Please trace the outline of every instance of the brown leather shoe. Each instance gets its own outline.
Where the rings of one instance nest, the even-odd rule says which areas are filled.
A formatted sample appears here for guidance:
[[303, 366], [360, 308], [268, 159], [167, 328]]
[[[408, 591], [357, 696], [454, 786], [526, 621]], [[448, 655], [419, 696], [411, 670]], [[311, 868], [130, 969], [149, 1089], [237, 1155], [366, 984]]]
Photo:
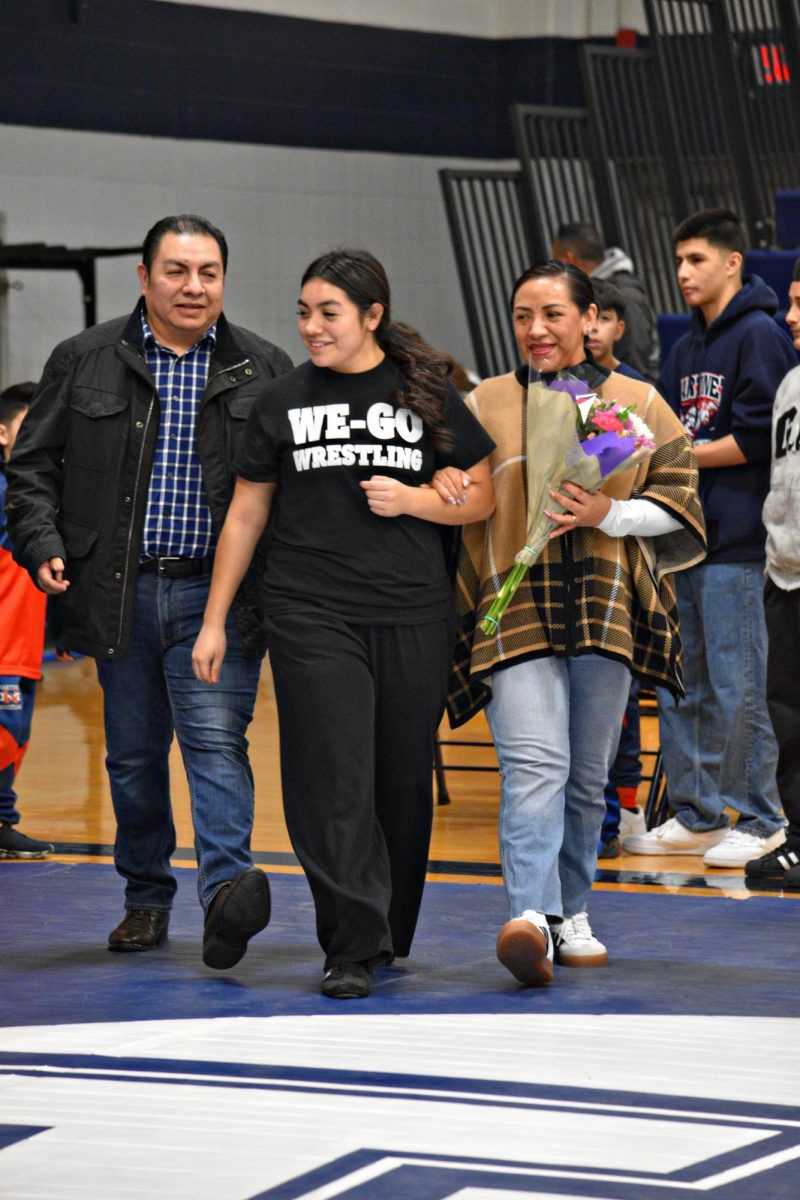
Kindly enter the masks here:
[[157, 910], [135, 909], [128, 911], [124, 919], [110, 934], [108, 940], [109, 949], [113, 951], [144, 951], [156, 948], [167, 935], [170, 916], [169, 911]]
[[245, 953], [249, 939], [268, 924], [271, 907], [269, 884], [266, 874], [258, 868], [246, 868], [231, 883], [223, 885], [216, 893], [207, 911], [205, 920], [202, 957], [204, 964], [218, 970], [227, 969], [237, 964]]

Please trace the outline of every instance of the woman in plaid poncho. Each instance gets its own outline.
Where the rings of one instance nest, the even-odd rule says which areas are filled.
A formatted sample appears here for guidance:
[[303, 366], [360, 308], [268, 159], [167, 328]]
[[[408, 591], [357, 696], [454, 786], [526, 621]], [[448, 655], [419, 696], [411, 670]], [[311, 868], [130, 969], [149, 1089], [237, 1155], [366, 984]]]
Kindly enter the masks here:
[[[512, 312], [516, 339], [524, 365], [519, 371], [483, 382], [466, 400], [497, 445], [490, 458], [498, 505], [491, 519], [465, 527], [457, 582], [460, 634], [449, 699], [451, 722], [457, 726], [485, 705], [501, 769], [500, 847], [511, 917], [498, 934], [498, 958], [522, 984], [544, 984], [553, 980], [553, 959], [570, 966], [603, 966], [607, 961], [607, 949], [593, 934], [586, 914], [604, 808], [603, 787], [615, 752], [632, 673], [681, 692], [680, 645], [671, 573], [702, 560], [705, 543], [694, 456], [681, 424], [652, 386], [600, 369], [586, 353], [583, 340], [597, 313], [590, 279], [581, 269], [550, 261], [527, 270], [513, 287]], [[603, 396], [634, 407], [654, 435], [657, 450], [640, 466], [615, 476], [593, 495], [568, 482], [553, 497], [565, 506], [547, 546], [518, 589], [495, 638], [478, 627], [527, 537], [525, 421], [529, 363], [547, 380], [565, 369]]]

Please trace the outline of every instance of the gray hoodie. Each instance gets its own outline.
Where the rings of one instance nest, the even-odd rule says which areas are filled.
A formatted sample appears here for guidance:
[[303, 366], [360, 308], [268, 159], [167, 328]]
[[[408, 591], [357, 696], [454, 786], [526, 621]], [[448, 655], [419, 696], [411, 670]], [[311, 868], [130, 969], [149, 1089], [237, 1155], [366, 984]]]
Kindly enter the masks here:
[[611, 247], [606, 250], [602, 261], [591, 274], [593, 278], [612, 283], [622, 291], [626, 307], [625, 317], [626, 329], [615, 350], [616, 357], [636, 369], [649, 381], [657, 387], [659, 375], [659, 343], [656, 316], [647, 294], [643, 282], [634, 274], [634, 264], [628, 255], [619, 247]]
[[767, 531], [766, 551], [767, 559], [766, 570], [775, 585], [785, 590], [800, 589], [800, 365], [789, 372], [780, 385], [775, 398], [772, 421], [772, 460], [769, 492], [764, 505], [762, 518]]

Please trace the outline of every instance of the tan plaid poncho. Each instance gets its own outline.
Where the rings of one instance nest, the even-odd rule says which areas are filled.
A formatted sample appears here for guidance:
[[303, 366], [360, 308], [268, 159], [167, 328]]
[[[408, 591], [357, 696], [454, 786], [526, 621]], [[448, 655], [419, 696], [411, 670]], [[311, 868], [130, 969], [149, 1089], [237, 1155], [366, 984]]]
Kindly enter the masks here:
[[527, 511], [525, 448], [525, 390], [516, 374], [486, 380], [466, 399], [469, 406], [497, 445], [489, 459], [498, 503], [492, 519], [464, 527], [456, 585], [456, 602], [460, 626], [449, 690], [448, 711], [454, 728], [474, 715], [490, 699], [491, 673], [516, 660], [550, 655], [571, 656], [595, 651], [625, 662], [636, 676], [683, 694], [675, 594], [669, 573], [697, 564], [705, 555], [705, 531], [697, 490], [697, 467], [690, 443], [678, 419], [651, 385], [613, 373], [607, 379], [586, 363], [573, 370], [604, 396], [634, 408], [653, 433], [658, 449], [636, 469], [619, 474], [602, 486], [603, 493], [620, 500], [636, 496], [653, 500], [681, 522], [683, 529], [651, 539], [634, 537], [612, 538], [595, 529], [579, 528], [550, 543], [527, 574], [505, 614], [497, 637], [484, 635], [478, 626], [526, 541]]

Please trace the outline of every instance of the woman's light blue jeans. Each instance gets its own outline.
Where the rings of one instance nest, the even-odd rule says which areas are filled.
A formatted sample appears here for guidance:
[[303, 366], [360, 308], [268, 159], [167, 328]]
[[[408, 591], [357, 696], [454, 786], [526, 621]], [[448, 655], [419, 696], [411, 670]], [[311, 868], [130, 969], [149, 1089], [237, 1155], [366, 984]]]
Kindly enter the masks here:
[[604, 788], [616, 750], [632, 677], [624, 664], [596, 654], [568, 658], [545, 657], [519, 663], [494, 673], [487, 715], [500, 763], [501, 793], [499, 828], [501, 863], [512, 918], [531, 908], [552, 917], [569, 917], [586, 910], [596, 865], [597, 843], [605, 811]]

